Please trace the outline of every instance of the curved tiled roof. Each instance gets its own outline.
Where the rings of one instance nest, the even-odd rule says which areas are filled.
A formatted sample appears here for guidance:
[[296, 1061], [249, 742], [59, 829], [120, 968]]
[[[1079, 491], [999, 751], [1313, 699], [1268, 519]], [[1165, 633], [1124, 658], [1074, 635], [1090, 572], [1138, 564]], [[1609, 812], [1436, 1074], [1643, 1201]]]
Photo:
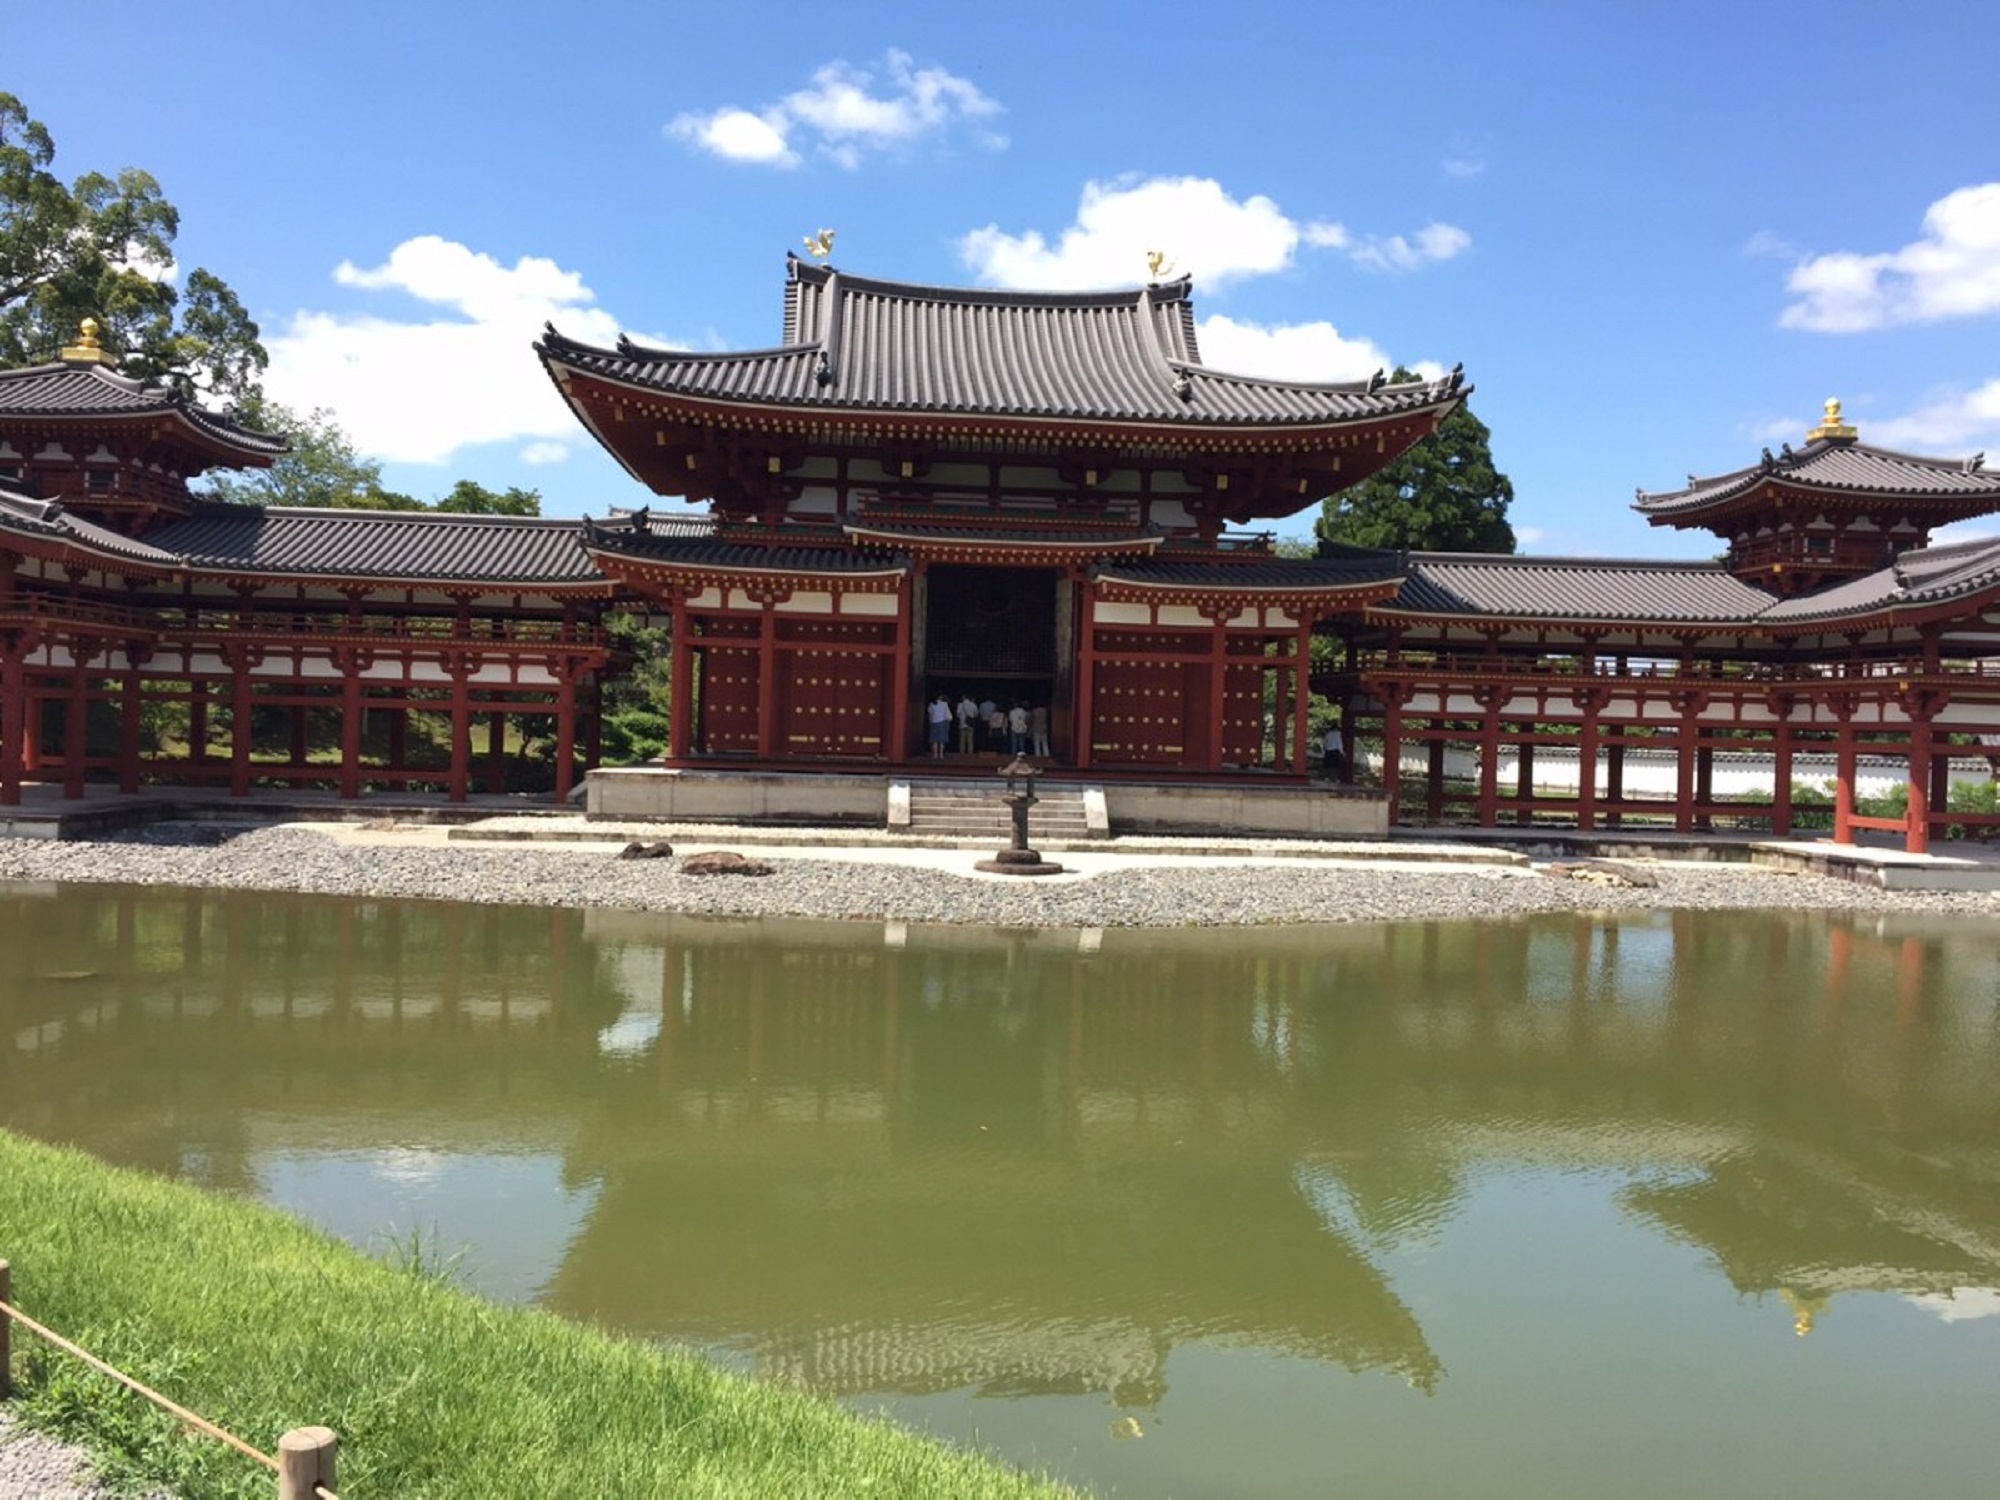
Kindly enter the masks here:
[[1399, 557], [1392, 551], [1338, 558], [1263, 558], [1237, 563], [1161, 558], [1103, 564], [1091, 571], [1093, 579], [1151, 587], [1279, 590], [1286, 591], [1341, 589], [1393, 583], [1403, 575]]
[[1714, 624], [1748, 623], [1772, 603], [1772, 596], [1738, 579], [1719, 564], [1473, 554], [1414, 553], [1409, 556], [1406, 582], [1396, 598], [1379, 609], [1408, 614]]
[[180, 419], [211, 441], [242, 454], [267, 459], [283, 453], [288, 445], [283, 437], [246, 428], [180, 399], [171, 390], [122, 375], [106, 365], [62, 362], [0, 371], [0, 417], [77, 418], [136, 418], [159, 414]]
[[2000, 587], [2000, 537], [1990, 537], [1907, 552], [1891, 567], [1808, 594], [1773, 603], [1762, 618], [1770, 624], [1797, 624], [1926, 607], [1985, 589]]
[[180, 566], [179, 557], [98, 524], [67, 513], [59, 502], [35, 499], [7, 491], [0, 491], [0, 532], [11, 532], [59, 541], [113, 557], [169, 569]]
[[838, 532], [821, 531], [812, 538], [789, 539], [782, 534], [768, 542], [721, 539], [710, 529], [701, 529], [695, 517], [686, 524], [663, 527], [655, 521], [643, 529], [584, 523], [583, 544], [588, 552], [695, 570], [845, 574], [899, 574], [908, 570], [908, 559], [854, 550]]
[[195, 568], [221, 572], [333, 578], [359, 577], [417, 582], [471, 581], [506, 586], [599, 584], [603, 581], [581, 545], [583, 522], [563, 519], [325, 509], [260, 508], [211, 502], [198, 504], [193, 515], [153, 532], [151, 542]]
[[2000, 472], [1987, 472], [1982, 466], [1983, 455], [1958, 460], [1904, 454], [1840, 439], [1821, 439], [1794, 453], [1789, 448], [1765, 462], [1711, 478], [1695, 479], [1680, 490], [1639, 494], [1633, 508], [1650, 517], [1677, 516], [1701, 511], [1748, 495], [1766, 480], [1843, 495], [1886, 495], [2000, 503]]
[[1450, 407], [1468, 391], [1457, 371], [1441, 380], [1387, 385], [1378, 380], [1320, 385], [1214, 372], [1199, 362], [1187, 282], [1094, 293], [1042, 293], [940, 288], [860, 278], [792, 259], [784, 345], [776, 349], [718, 354], [643, 348], [626, 340], [609, 350], [571, 341], [550, 328], [536, 346], [553, 378], [574, 371], [648, 391], [710, 401], [808, 409], [1094, 420], [1189, 427], [1327, 426]]

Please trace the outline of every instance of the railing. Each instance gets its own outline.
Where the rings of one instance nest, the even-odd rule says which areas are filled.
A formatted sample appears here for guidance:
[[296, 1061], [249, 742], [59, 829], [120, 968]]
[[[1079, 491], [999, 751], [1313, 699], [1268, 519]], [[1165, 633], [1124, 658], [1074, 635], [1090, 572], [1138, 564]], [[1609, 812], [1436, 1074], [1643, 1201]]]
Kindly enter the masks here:
[[158, 628], [158, 617], [154, 612], [66, 599], [49, 594], [17, 594], [12, 599], [0, 604], [0, 625], [23, 626], [49, 624], [71, 626], [88, 626], [121, 635], [152, 636]]
[[72, 1356], [164, 1410], [195, 1431], [225, 1444], [272, 1471], [277, 1475], [279, 1500], [340, 1500], [332, 1487], [336, 1481], [337, 1435], [326, 1427], [295, 1428], [280, 1437], [277, 1456], [266, 1454], [122, 1372], [32, 1318], [12, 1304], [10, 1263], [0, 1258], [0, 1399], [11, 1398], [11, 1325], [16, 1322], [61, 1351]]

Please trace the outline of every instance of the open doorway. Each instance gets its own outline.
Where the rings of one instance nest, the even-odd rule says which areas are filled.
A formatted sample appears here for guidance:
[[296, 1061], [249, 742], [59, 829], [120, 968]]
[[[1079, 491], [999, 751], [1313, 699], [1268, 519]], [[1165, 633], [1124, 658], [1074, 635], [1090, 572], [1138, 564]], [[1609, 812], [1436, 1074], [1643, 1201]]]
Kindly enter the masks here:
[[[1034, 754], [1033, 732], [1039, 723], [1052, 757], [1066, 758], [1070, 680], [1066, 651], [1061, 648], [1070, 592], [1065, 576], [1056, 569], [936, 565], [928, 570], [924, 622], [923, 692], [927, 701], [942, 693], [954, 708], [963, 700], [995, 708], [1005, 717], [1018, 704], [1029, 718], [1029, 743], [1023, 747]], [[1011, 753], [1014, 747], [1011, 724], [996, 737], [988, 722], [979, 723], [972, 738], [973, 752], [981, 757]], [[953, 754], [963, 753], [955, 724], [949, 744]]]

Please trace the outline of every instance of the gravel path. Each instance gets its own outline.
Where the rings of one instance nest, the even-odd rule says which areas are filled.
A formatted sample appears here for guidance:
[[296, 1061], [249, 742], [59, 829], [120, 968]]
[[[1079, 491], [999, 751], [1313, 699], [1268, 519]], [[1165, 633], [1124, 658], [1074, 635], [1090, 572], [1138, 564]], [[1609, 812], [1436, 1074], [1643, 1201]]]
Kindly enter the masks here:
[[1144, 927], [1503, 917], [1543, 911], [1671, 908], [1890, 911], [2000, 916], [2000, 893], [1891, 892], [1840, 880], [1717, 863], [1645, 865], [1657, 888], [1627, 888], [1549, 877], [1543, 867], [1398, 863], [1392, 854], [1359, 860], [1167, 858], [1117, 854], [1063, 855], [1094, 874], [1026, 880], [976, 876], [973, 851], [906, 850], [748, 849], [775, 867], [765, 878], [699, 877], [681, 874], [679, 858], [624, 861], [593, 845], [442, 843], [438, 837], [313, 828], [178, 823], [102, 842], [0, 841], [0, 879], [127, 882], [575, 907], [586, 906], [728, 915], [892, 920], [1005, 926]]
[[0, 1407], [0, 1500], [109, 1500], [116, 1493], [90, 1482], [92, 1464], [82, 1452], [40, 1434], [19, 1427], [4, 1407]]

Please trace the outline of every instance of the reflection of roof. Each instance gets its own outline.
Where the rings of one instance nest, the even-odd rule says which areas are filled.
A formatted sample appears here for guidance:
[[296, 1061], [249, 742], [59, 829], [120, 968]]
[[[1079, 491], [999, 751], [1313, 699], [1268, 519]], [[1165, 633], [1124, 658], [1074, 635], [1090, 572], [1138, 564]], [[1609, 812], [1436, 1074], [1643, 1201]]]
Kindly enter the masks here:
[[1411, 553], [1407, 579], [1397, 598], [1380, 608], [1397, 613], [1544, 617], [1633, 621], [1748, 622], [1770, 605], [1772, 596], [1736, 578], [1719, 564], [1491, 555]]
[[1788, 449], [1780, 457], [1712, 478], [1694, 478], [1681, 490], [1640, 494], [1633, 507], [1652, 518], [1683, 516], [1743, 498], [1768, 481], [1834, 496], [1890, 495], [2000, 504], [2000, 472], [1985, 472], [1974, 459], [1943, 459], [1904, 454], [1839, 439], [1821, 439], [1794, 453]]
[[710, 401], [801, 408], [1100, 420], [1177, 426], [1327, 426], [1450, 408], [1465, 390], [1456, 375], [1430, 382], [1311, 384], [1225, 374], [1200, 364], [1188, 280], [1127, 290], [1087, 293], [1041, 293], [943, 288], [860, 278], [790, 258], [783, 346], [775, 349], [722, 354], [646, 348], [623, 340], [613, 351], [580, 344], [549, 330], [537, 347], [551, 371], [573, 371], [652, 391]]
[[120, 419], [167, 415], [184, 422], [194, 431], [240, 456], [268, 459], [286, 451], [284, 437], [252, 430], [178, 399], [172, 391], [120, 374], [106, 365], [64, 362], [0, 371], [0, 417]]
[[200, 502], [191, 516], [152, 532], [152, 544], [196, 569], [320, 577], [477, 582], [516, 585], [591, 585], [602, 581], [580, 544], [582, 522], [563, 519], [328, 509], [283, 509]]
[[148, 563], [164, 568], [178, 567], [179, 559], [161, 549], [66, 512], [60, 502], [35, 499], [0, 490], [0, 531], [39, 537], [126, 560]]

